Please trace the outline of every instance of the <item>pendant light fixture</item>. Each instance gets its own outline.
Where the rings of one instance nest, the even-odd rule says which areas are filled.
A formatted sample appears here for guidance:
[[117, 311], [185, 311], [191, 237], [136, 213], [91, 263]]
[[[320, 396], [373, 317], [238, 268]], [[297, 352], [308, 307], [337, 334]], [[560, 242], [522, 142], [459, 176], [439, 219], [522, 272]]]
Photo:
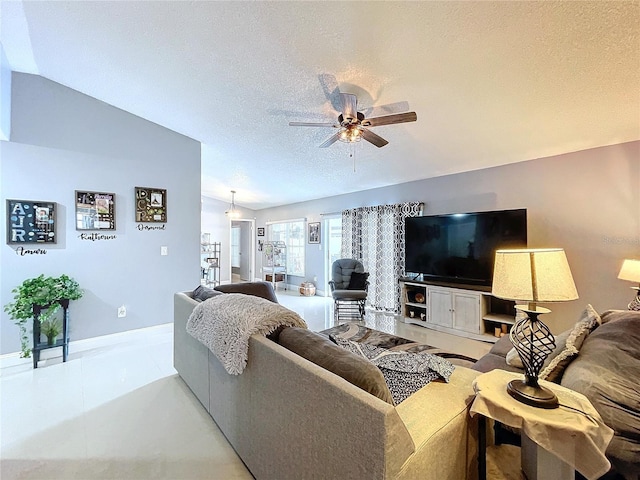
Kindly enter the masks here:
[[232, 197], [230, 207], [225, 213], [225, 215], [232, 219], [235, 218], [239, 218], [240, 216], [240, 212], [236, 209], [235, 202], [235, 195], [236, 191], [235, 190], [231, 190]]

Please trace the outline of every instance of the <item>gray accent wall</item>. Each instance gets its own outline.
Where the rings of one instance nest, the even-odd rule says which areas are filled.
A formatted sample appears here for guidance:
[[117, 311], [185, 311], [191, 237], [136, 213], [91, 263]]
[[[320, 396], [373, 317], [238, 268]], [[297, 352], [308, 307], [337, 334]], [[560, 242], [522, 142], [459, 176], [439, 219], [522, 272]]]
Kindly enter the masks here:
[[[545, 317], [550, 328], [557, 333], [572, 325], [588, 302], [601, 312], [607, 309], [624, 309], [634, 294], [631, 283], [616, 279], [624, 258], [640, 258], [640, 142], [636, 141], [502, 166], [423, 180], [382, 188], [256, 211], [256, 227], [264, 226], [267, 221], [306, 217], [308, 221], [321, 221], [321, 213], [330, 213], [357, 207], [413, 201], [425, 202], [424, 215], [521, 208], [528, 210], [528, 238], [530, 247], [561, 247], [565, 249], [580, 297], [578, 301], [547, 305], [553, 312]], [[324, 255], [317, 245], [306, 245], [306, 280], [318, 277], [317, 288], [325, 291], [327, 279], [324, 274]], [[258, 257], [256, 271], [260, 273], [261, 261]], [[352, 176], [357, 183], [357, 170]]]
[[11, 96], [11, 71], [5, 53], [1, 44], [0, 45], [0, 140], [8, 140], [10, 135]]
[[[172, 322], [173, 292], [195, 288], [199, 283], [200, 203], [200, 143], [191, 139], [39, 76], [14, 73], [12, 81], [12, 118], [10, 142], [0, 142], [1, 165], [1, 280], [0, 293], [2, 306], [13, 299], [11, 290], [24, 280], [41, 274], [57, 276], [64, 273], [76, 278], [85, 292], [85, 297], [71, 304], [71, 341]], [[6, 245], [6, 199], [56, 201], [58, 210], [57, 245], [24, 245], [25, 248], [46, 250], [46, 254], [21, 256], [16, 254], [16, 245]], [[103, 232], [117, 237], [110, 240], [83, 240], [75, 229], [74, 190], [112, 192], [116, 194], [116, 231]], [[167, 189], [167, 222], [163, 230], [138, 230], [139, 225], [164, 225], [135, 223], [134, 214], [134, 190], [136, 186]], [[2, 311], [0, 353], [19, 351], [18, 329]], [[117, 318], [117, 307], [126, 305], [127, 317]], [[168, 255], [160, 256], [161, 245], [168, 247]]]

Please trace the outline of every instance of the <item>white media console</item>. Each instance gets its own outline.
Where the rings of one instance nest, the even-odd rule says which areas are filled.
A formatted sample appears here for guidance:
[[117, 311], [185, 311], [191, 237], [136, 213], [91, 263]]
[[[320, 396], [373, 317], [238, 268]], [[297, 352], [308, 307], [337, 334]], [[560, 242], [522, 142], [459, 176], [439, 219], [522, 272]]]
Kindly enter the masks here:
[[515, 321], [514, 303], [498, 299], [481, 287], [465, 286], [458, 286], [451, 284], [417, 281], [404, 279], [400, 281], [402, 313], [405, 323], [409, 323], [419, 325], [436, 330], [482, 341], [494, 342], [498, 340], [497, 332], [508, 332]]

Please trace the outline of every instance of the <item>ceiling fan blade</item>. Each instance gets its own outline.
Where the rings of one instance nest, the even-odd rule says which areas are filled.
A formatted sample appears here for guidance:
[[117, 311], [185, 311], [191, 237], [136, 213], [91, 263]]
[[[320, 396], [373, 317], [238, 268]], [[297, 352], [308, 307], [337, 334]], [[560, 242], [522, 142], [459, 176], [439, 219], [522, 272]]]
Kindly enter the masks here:
[[345, 119], [349, 118], [353, 119], [357, 119], [357, 99], [356, 95], [352, 94], [344, 93], [340, 93], [342, 99], [343, 107], [342, 114]]
[[324, 148], [328, 147], [334, 143], [338, 140], [340, 136], [340, 132], [338, 132], [332, 136], [319, 146], [320, 148]]
[[316, 127], [330, 127], [339, 128], [339, 125], [337, 125], [333, 123], [322, 123], [302, 122], [289, 122], [289, 126], [295, 126]]
[[408, 113], [397, 114], [378, 117], [368, 118], [362, 121], [361, 125], [366, 127], [370, 127], [400, 123], [412, 122], [417, 120], [417, 116], [416, 112], [406, 112]]
[[410, 107], [409, 104], [406, 100], [401, 102], [398, 102], [365, 108], [360, 110], [366, 117], [375, 117], [394, 114], [410, 111]]
[[388, 141], [367, 129], [362, 129], [362, 137], [367, 141], [379, 148], [384, 146], [388, 144]]

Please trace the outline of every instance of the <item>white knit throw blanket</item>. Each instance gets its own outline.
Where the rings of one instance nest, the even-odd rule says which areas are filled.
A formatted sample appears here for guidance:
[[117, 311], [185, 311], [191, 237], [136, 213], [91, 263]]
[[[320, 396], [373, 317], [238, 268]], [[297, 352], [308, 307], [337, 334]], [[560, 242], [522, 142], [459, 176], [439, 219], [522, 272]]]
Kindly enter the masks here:
[[221, 362], [228, 373], [237, 375], [242, 373], [247, 363], [248, 345], [249, 337], [255, 333], [259, 333], [266, 336], [280, 326], [293, 326], [307, 328], [305, 321], [296, 313], [278, 304], [260, 297], [242, 294], [236, 294], [230, 293], [213, 297], [197, 305], [188, 319], [186, 329], [188, 333], [209, 348]]

